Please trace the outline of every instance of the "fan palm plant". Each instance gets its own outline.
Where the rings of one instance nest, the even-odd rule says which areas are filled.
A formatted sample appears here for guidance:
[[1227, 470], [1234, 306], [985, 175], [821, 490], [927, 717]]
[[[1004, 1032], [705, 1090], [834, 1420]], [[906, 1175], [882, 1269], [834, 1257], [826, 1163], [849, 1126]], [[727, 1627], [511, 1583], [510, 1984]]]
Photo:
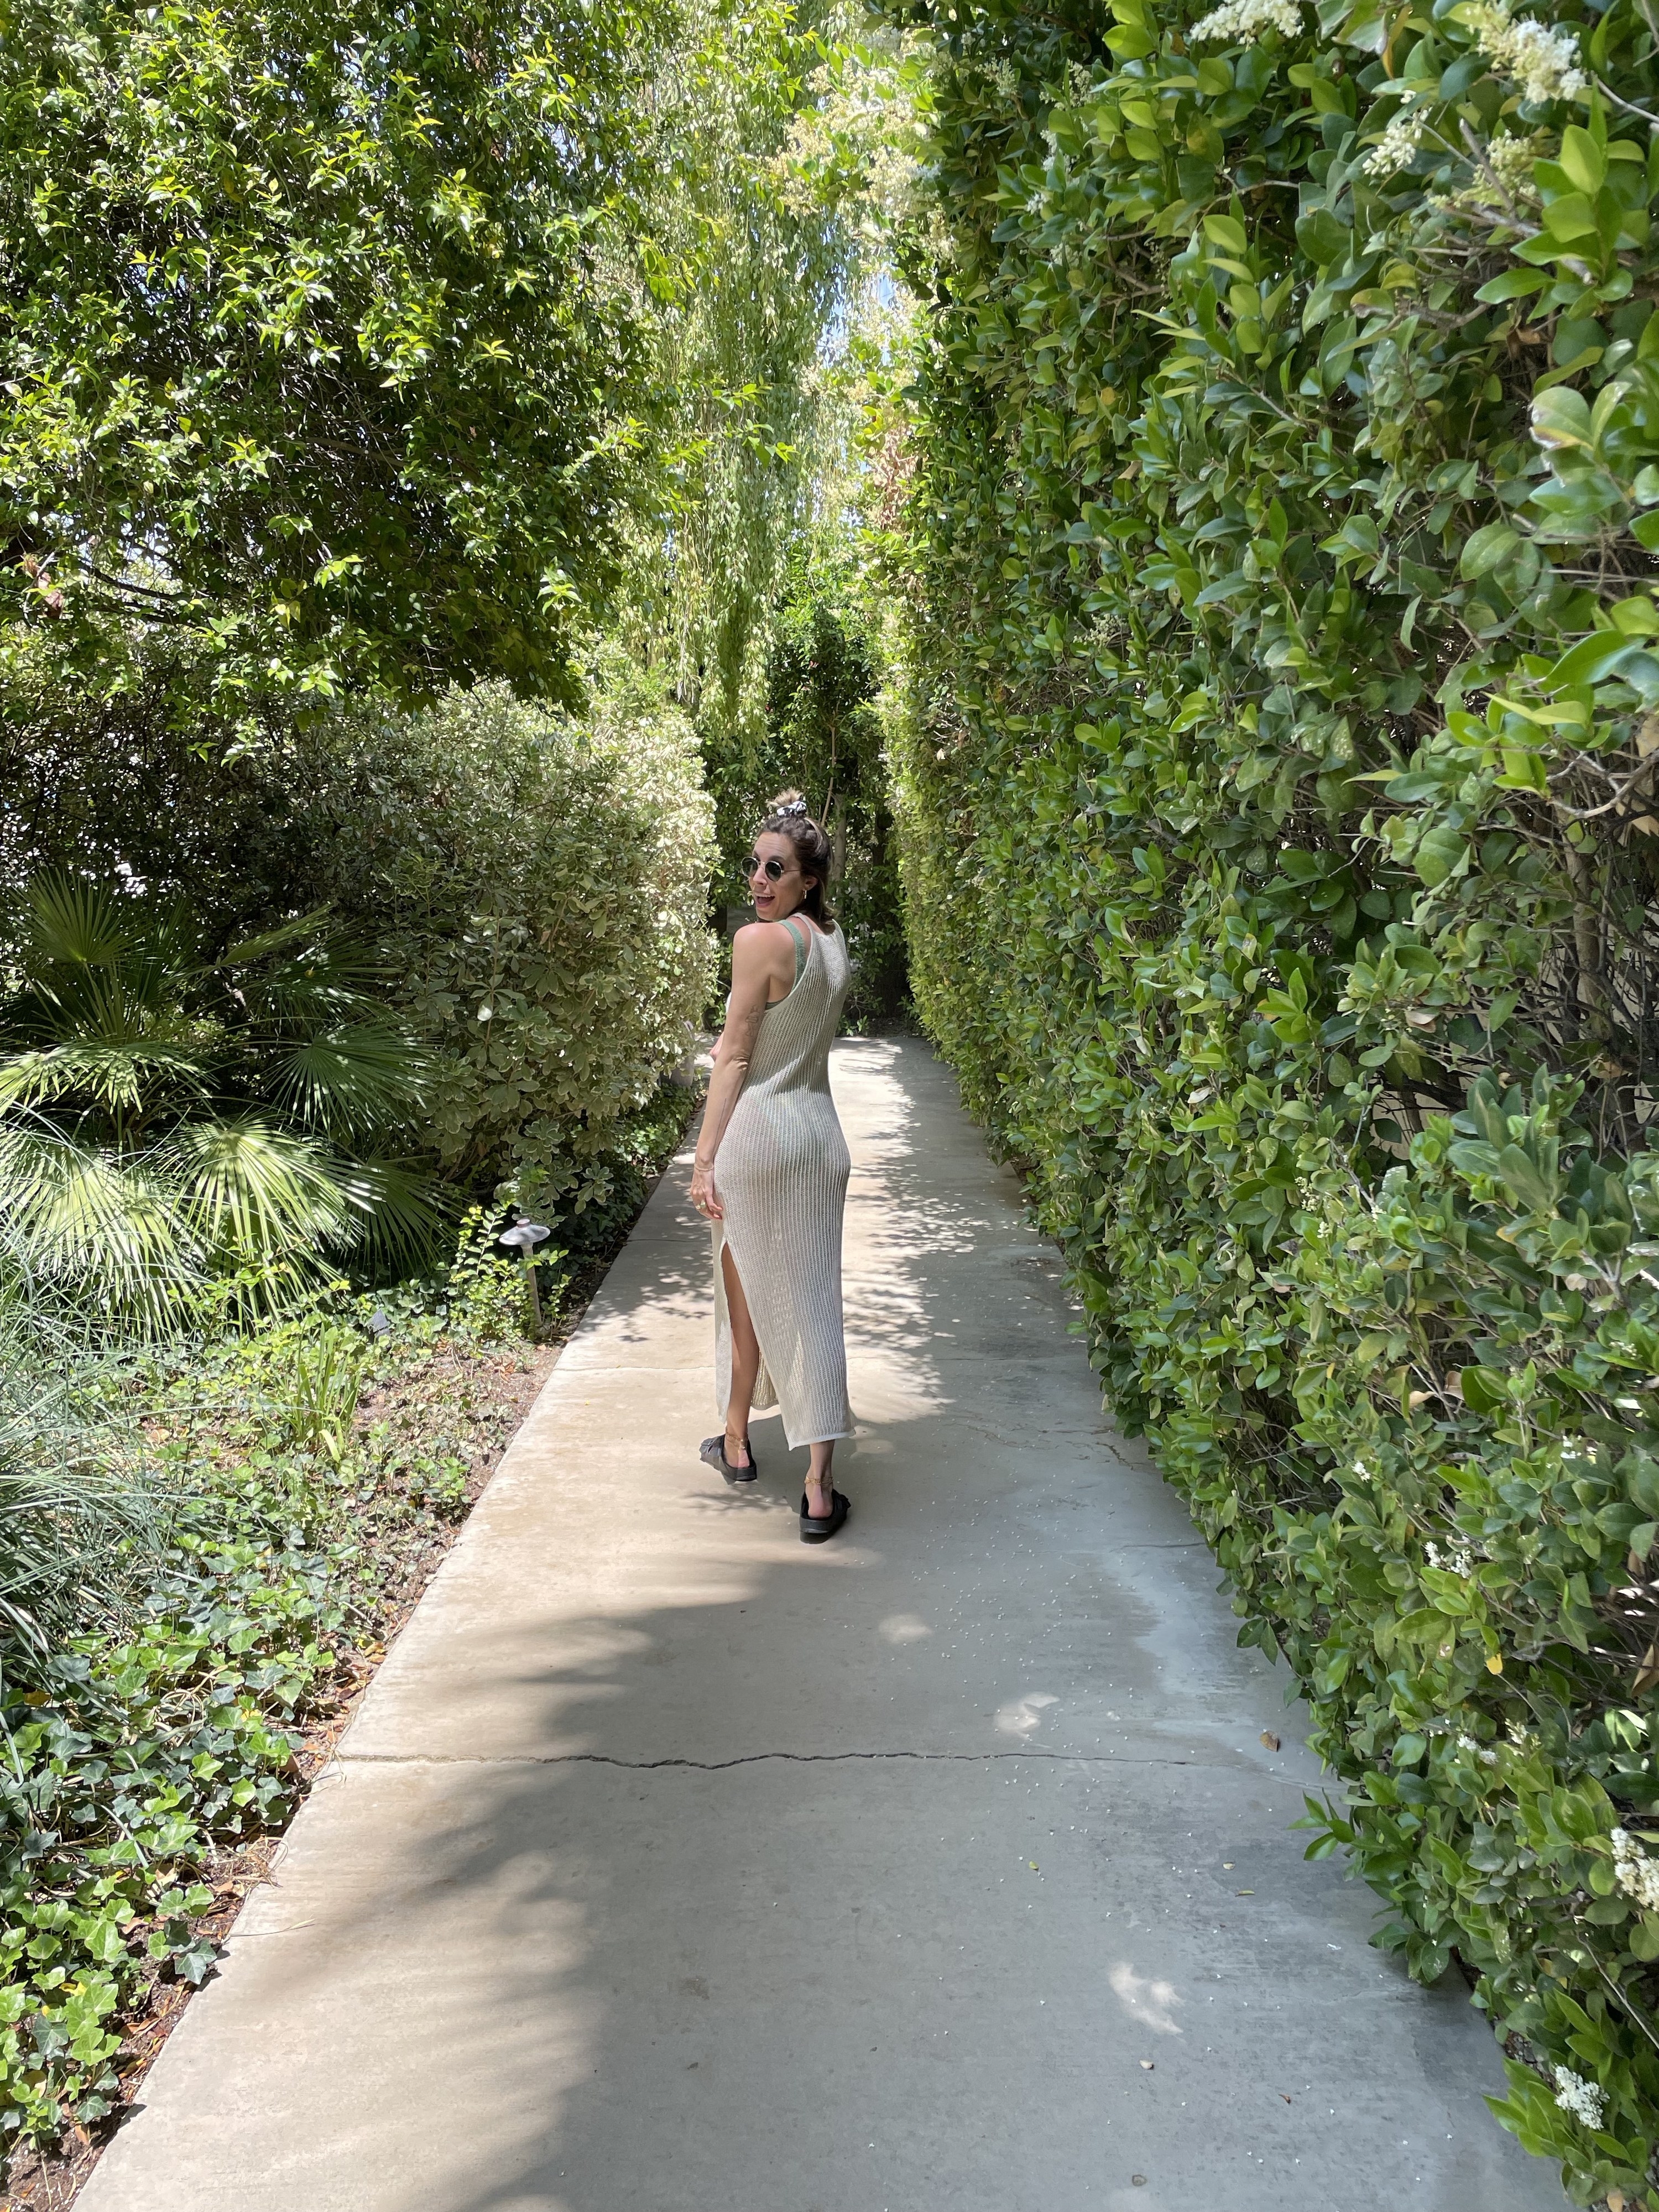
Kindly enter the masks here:
[[204, 943], [187, 909], [62, 876], [47, 876], [27, 887], [0, 1006], [0, 1221], [40, 1290], [98, 1304], [127, 1317], [160, 1317], [208, 1279], [241, 1273], [269, 1287], [297, 1279], [352, 1252], [407, 1252], [428, 1238], [437, 1221], [427, 1188], [390, 1156], [423, 1100], [427, 1071], [417, 1045], [374, 997], [372, 970], [313, 913], [224, 948]]

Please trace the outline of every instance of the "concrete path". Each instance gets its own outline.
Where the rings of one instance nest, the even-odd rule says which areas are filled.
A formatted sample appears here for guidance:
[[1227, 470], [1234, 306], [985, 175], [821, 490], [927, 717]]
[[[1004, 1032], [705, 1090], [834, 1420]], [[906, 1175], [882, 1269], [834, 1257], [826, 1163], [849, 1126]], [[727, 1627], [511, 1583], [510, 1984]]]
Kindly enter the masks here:
[[709, 1245], [671, 1171], [290, 1834], [272, 1884], [248, 1904], [220, 1977], [193, 2002], [82, 2200], [81, 2212], [1559, 2212], [1553, 2171], [1523, 2157], [1481, 2105], [1502, 2074], [1491, 2038], [1455, 1984], [1425, 1993], [1367, 1945], [1373, 1900], [1287, 1831], [1318, 1775], [1273, 1669], [1234, 1646], [1235, 1621], [1180, 1504], [1106, 1424], [1054, 1263], [957, 1103], [950, 1074], [916, 1042], [844, 1042], [834, 1077], [855, 1162], [848, 1216], [848, 1312], [859, 1437], [836, 1464], [855, 1517], [825, 1553], [801, 1547], [795, 1522], [805, 1454], [785, 1455], [775, 1419], [756, 1425], [762, 1495], [730, 1495], [696, 1459], [713, 1426]]

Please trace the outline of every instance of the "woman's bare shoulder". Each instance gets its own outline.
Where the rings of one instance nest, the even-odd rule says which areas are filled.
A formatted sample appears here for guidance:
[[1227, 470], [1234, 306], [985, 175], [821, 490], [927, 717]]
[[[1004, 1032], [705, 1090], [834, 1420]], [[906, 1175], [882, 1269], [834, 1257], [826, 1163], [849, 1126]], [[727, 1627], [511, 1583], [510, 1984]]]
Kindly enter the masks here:
[[735, 933], [732, 942], [733, 975], [781, 973], [793, 961], [793, 936], [781, 922], [757, 921], [742, 926]]
[[733, 938], [734, 952], [739, 949], [748, 953], [769, 953], [780, 946], [790, 945], [793, 941], [786, 924], [781, 921], [757, 921], [739, 927]]

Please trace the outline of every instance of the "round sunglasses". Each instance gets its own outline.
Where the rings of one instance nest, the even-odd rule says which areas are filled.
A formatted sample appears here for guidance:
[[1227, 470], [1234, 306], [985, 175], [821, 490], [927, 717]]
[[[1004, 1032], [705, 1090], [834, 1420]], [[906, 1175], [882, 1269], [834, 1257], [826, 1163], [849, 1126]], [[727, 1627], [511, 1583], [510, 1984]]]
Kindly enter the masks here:
[[787, 864], [775, 857], [763, 859], [752, 854], [740, 866], [741, 875], [745, 882], [752, 879], [757, 874], [763, 873], [769, 881], [775, 884], [785, 873]]

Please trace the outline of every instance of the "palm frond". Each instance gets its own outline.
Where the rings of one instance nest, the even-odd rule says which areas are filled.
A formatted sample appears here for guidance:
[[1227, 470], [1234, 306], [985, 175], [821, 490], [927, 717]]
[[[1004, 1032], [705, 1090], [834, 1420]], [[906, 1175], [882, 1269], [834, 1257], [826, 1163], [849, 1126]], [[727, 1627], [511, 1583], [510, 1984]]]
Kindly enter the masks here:
[[174, 1129], [157, 1149], [170, 1172], [177, 1175], [182, 1208], [207, 1250], [224, 1260], [258, 1261], [293, 1255], [296, 1248], [313, 1248], [350, 1233], [351, 1218], [326, 1148], [316, 1139], [252, 1115], [187, 1122]]
[[228, 1272], [262, 1284], [316, 1273], [328, 1251], [425, 1252], [440, 1219], [420, 1179], [378, 1160], [356, 1164], [358, 1152], [389, 1150], [424, 1102], [431, 1079], [428, 1061], [366, 986], [376, 979], [369, 956], [331, 931], [323, 910], [296, 916], [209, 955], [185, 907], [161, 908], [65, 875], [34, 884], [17, 953], [21, 984], [0, 1007], [0, 1237], [15, 1236], [37, 1279], [61, 1296], [97, 1295], [114, 1314], [159, 1316]]
[[159, 1042], [122, 1045], [99, 1042], [66, 1043], [21, 1053], [0, 1060], [0, 1109], [16, 1104], [37, 1106], [79, 1094], [111, 1113], [137, 1109], [151, 1093], [154, 1079], [165, 1078], [200, 1097], [206, 1088], [199, 1054], [179, 1045]]
[[234, 970], [258, 963], [279, 951], [285, 951], [320, 937], [326, 928], [329, 908], [320, 907], [227, 947], [214, 964], [225, 970]]
[[201, 1281], [203, 1254], [177, 1184], [149, 1157], [120, 1158], [44, 1126], [14, 1120], [0, 1124], [0, 1236], [40, 1292], [58, 1297], [93, 1296], [108, 1315], [156, 1322], [175, 1309]]
[[55, 872], [34, 880], [26, 896], [27, 952], [33, 962], [83, 967], [108, 967], [129, 951], [135, 941], [133, 915], [108, 888]]
[[431, 1075], [426, 1059], [410, 1035], [386, 1023], [363, 1022], [320, 1031], [285, 1048], [277, 1054], [267, 1081], [267, 1094], [305, 1125], [344, 1137], [383, 1128], [424, 1102]]
[[399, 1163], [380, 1160], [337, 1162], [335, 1171], [342, 1194], [357, 1218], [353, 1245], [376, 1261], [417, 1264], [432, 1258], [449, 1216], [441, 1191], [432, 1180]]
[[[21, 952], [26, 982], [4, 1009], [4, 1027], [21, 1042], [30, 1043], [96, 1040], [114, 1043], [176, 1036], [190, 1026], [181, 981], [191, 958], [183, 921], [171, 912], [120, 914], [118, 903], [91, 886], [50, 879], [30, 894], [52, 909], [46, 922], [33, 909]], [[89, 892], [111, 911], [106, 922], [95, 913], [81, 916], [77, 932], [75, 914]]]
[[290, 958], [270, 969], [239, 975], [238, 987], [252, 1014], [271, 1023], [324, 1026], [382, 1013], [382, 1007], [374, 988], [380, 979], [370, 957], [360, 947], [343, 940], [331, 939], [315, 944], [305, 956]]

